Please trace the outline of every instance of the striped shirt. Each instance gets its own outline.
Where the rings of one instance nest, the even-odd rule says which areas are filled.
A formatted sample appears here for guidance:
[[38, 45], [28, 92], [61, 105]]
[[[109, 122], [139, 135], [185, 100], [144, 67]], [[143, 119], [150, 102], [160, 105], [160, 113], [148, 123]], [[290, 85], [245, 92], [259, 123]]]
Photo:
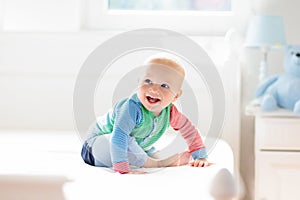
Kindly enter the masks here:
[[127, 141], [129, 136], [134, 137], [139, 145], [144, 151], [148, 151], [152, 148], [154, 143], [160, 138], [170, 125], [174, 130], [179, 131], [188, 144], [189, 151], [194, 159], [205, 158], [207, 157], [207, 155], [204, 144], [198, 131], [192, 124], [189, 119], [180, 112], [175, 105], [171, 104], [161, 111], [160, 116], [156, 116], [145, 108], [139, 100], [136, 93], [129, 98], [123, 100], [116, 104], [112, 110], [97, 119], [97, 123], [100, 130], [99, 135], [106, 134], [112, 134], [111, 143], [111, 153], [114, 170], [121, 173], [126, 173], [130, 171], [127, 155], [128, 144]]

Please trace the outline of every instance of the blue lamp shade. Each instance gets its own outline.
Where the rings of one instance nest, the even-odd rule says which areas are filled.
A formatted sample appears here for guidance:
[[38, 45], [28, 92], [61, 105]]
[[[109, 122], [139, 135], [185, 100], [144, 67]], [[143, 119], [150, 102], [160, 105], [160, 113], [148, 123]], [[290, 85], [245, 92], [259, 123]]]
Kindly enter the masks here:
[[280, 47], [286, 44], [285, 34], [284, 27], [283, 18], [280, 16], [278, 16], [256, 15], [258, 16], [254, 16], [250, 23], [248, 27], [245, 44], [245, 47], [255, 48], [266, 47], [273, 48]]

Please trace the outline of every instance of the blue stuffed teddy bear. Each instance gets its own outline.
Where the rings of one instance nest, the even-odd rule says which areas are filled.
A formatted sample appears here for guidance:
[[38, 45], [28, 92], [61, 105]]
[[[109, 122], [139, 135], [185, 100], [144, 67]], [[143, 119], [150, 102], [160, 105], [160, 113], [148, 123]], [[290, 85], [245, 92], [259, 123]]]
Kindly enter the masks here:
[[259, 85], [256, 91], [256, 96], [261, 98], [261, 103], [260, 103], [262, 110], [267, 111], [274, 111], [279, 107], [291, 110], [293, 110], [295, 114], [300, 115], [300, 45], [291, 45], [286, 48], [285, 53], [284, 66], [285, 72], [280, 75], [276, 75], [268, 78]]

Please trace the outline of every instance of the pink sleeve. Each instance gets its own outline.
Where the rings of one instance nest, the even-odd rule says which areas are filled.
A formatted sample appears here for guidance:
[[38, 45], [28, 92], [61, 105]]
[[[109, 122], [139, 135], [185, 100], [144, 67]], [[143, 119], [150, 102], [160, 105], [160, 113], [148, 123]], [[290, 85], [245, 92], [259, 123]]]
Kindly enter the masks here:
[[127, 162], [118, 162], [120, 163], [115, 163], [113, 164], [113, 168], [115, 172], [120, 172], [118, 173], [124, 174], [130, 172], [130, 170], [129, 163]]
[[170, 118], [170, 124], [173, 128], [174, 130], [179, 131], [187, 143], [189, 148], [189, 152], [191, 153], [197, 150], [201, 149], [205, 147], [199, 132], [186, 116], [185, 117], [182, 113], [177, 110], [176, 106], [172, 105], [171, 107]]

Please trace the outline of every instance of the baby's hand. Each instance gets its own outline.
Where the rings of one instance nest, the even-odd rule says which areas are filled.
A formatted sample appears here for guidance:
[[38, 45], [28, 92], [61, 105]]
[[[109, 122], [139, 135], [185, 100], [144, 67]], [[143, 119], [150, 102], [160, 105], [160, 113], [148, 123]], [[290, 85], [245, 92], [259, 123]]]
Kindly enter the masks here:
[[190, 161], [190, 166], [197, 167], [205, 167], [210, 166], [210, 164], [207, 160], [206, 158], [203, 158], [199, 159]]

